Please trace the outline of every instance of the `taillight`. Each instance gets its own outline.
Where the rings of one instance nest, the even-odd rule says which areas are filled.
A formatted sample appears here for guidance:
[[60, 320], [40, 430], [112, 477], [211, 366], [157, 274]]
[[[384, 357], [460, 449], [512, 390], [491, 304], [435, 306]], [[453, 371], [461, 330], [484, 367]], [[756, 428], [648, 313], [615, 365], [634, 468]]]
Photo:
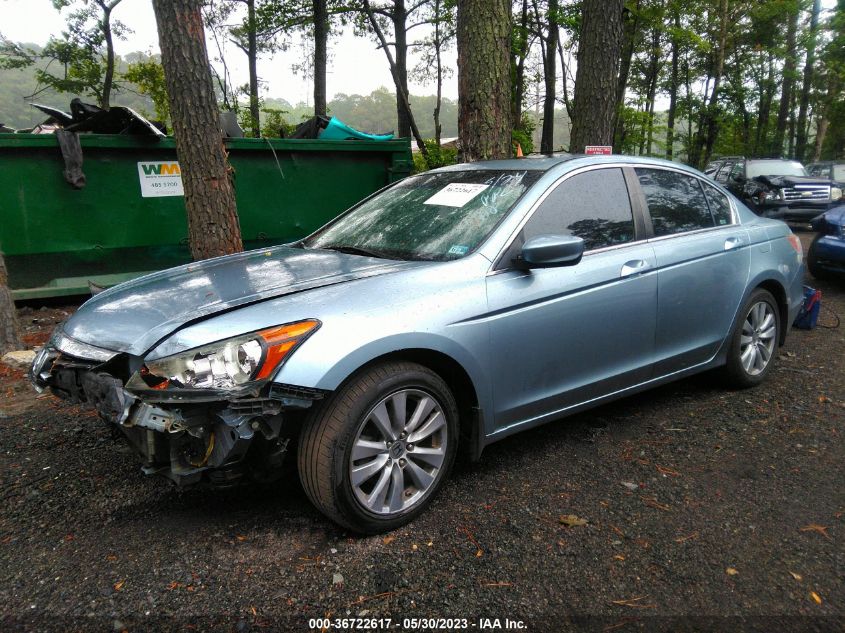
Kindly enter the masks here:
[[789, 233], [788, 240], [790, 244], [795, 251], [797, 255], [799, 261], [801, 261], [803, 257], [803, 248], [800, 240], [794, 233]]

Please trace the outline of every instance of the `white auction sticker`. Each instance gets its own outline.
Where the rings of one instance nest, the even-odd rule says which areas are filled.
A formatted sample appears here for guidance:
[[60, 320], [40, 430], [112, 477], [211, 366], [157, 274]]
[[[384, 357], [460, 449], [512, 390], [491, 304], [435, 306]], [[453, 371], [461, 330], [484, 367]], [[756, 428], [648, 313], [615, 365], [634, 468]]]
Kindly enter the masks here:
[[184, 196], [180, 164], [176, 161], [158, 161], [154, 162], [137, 162], [142, 197]]
[[437, 205], [455, 207], [463, 207], [480, 193], [490, 185], [480, 184], [451, 183], [423, 203], [429, 205]]

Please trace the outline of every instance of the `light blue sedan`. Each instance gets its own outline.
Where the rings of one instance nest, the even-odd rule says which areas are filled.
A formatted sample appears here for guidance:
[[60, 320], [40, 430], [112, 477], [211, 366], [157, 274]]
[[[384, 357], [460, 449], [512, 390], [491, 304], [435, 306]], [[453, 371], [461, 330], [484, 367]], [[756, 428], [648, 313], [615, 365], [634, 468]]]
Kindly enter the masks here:
[[558, 156], [460, 165], [413, 176], [375, 194], [301, 242], [204, 261], [136, 279], [94, 296], [57, 330], [30, 370], [34, 385], [75, 402], [88, 402], [123, 432], [142, 458], [144, 472], [162, 474], [182, 486], [206, 481], [226, 487], [248, 477], [265, 481], [280, 477], [284, 460], [295, 453], [302, 483], [311, 501], [332, 520], [355, 531], [373, 533], [397, 528], [422, 512], [443, 484], [457, 455], [476, 460], [486, 445], [514, 433], [694, 373], [718, 367], [732, 386], [750, 388], [766, 378], [802, 301], [802, 249], [784, 222], [757, 217], [718, 185], [696, 171], [664, 161], [623, 157]]

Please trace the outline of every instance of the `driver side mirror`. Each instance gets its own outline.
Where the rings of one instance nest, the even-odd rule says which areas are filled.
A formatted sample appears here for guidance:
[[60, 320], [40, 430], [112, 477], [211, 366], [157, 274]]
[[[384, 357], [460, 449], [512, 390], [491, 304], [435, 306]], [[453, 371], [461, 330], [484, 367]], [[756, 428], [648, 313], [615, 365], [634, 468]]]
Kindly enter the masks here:
[[516, 267], [524, 269], [558, 267], [574, 265], [581, 261], [585, 248], [585, 244], [582, 238], [570, 235], [565, 236], [559, 235], [540, 235], [532, 238], [525, 242], [520, 253], [514, 260]]

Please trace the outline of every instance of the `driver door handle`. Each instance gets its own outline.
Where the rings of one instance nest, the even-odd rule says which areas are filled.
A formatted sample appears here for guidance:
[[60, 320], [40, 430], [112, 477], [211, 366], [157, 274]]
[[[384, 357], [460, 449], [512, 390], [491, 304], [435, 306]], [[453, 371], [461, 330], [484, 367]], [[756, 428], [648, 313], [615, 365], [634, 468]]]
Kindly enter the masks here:
[[724, 246], [724, 250], [730, 250], [739, 247], [742, 243], [741, 238], [735, 237], [730, 237], [725, 240]]
[[652, 268], [651, 265], [647, 262], [643, 260], [630, 260], [623, 265], [621, 269], [620, 276], [621, 278], [643, 273]]

